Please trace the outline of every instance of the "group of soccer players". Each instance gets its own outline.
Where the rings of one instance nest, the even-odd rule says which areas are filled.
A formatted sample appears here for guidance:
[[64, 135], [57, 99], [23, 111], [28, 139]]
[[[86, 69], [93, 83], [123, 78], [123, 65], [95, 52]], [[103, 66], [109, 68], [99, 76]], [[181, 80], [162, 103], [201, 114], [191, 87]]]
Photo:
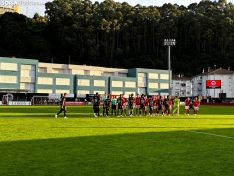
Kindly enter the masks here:
[[[109, 117], [110, 105], [111, 107], [111, 114], [119, 117], [120, 116], [126, 116], [127, 114], [127, 103], [128, 105], [128, 115], [133, 116], [133, 110], [135, 106], [136, 110], [136, 111], [135, 115], [142, 116], [140, 115], [153, 116], [160, 115], [164, 116], [167, 115], [169, 116], [174, 114], [179, 115], [180, 104], [180, 100], [177, 96], [172, 100], [171, 96], [159, 96], [155, 95], [147, 97], [147, 96], [143, 94], [140, 97], [139, 93], [135, 98], [132, 93], [128, 98], [124, 98], [123, 94], [119, 94], [118, 99], [116, 96], [104, 95], [102, 98], [103, 104], [103, 108], [102, 116], [104, 116]], [[100, 116], [100, 104], [101, 98], [100, 96], [97, 92], [93, 98], [93, 105], [94, 115], [95, 117]], [[190, 100], [191, 99], [187, 98], [185, 104], [186, 111], [184, 112], [189, 115], [189, 111], [191, 108], [194, 109], [194, 114], [198, 114], [198, 107], [200, 103], [198, 99], [192, 100], [193, 106], [188, 105], [188, 100], [190, 105]]]

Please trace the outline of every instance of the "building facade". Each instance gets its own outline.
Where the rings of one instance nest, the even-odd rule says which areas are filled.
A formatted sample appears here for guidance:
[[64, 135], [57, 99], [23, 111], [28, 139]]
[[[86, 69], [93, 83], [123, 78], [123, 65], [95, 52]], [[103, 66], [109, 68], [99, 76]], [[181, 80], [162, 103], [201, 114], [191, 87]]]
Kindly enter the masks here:
[[38, 60], [15, 58], [0, 57], [0, 89], [13, 89], [26, 90], [30, 93], [45, 93], [56, 94], [60, 93], [79, 94], [92, 94], [98, 92], [102, 94], [106, 93], [115, 95], [122, 94], [128, 95], [133, 93], [156, 95], [168, 95], [169, 87], [169, 76], [167, 70], [148, 69], [138, 68], [126, 69], [101, 67], [81, 65], [46, 63], [39, 62]]
[[15, 5], [11, 7], [5, 6], [0, 6], [0, 15], [6, 13], [6, 12], [10, 12], [15, 13], [15, 12], [20, 14], [20, 6]]
[[178, 75], [179, 76], [173, 75], [172, 80], [172, 94], [173, 96], [188, 97], [192, 96], [192, 85], [191, 78], [185, 77]]
[[[220, 98], [220, 93], [222, 93], [226, 94], [226, 97], [229, 98], [233, 98], [234, 96], [234, 89], [233, 85], [234, 81], [234, 71], [233, 71], [229, 69], [225, 69], [219, 68], [220, 69], [211, 70], [202, 73], [192, 77], [191, 80], [193, 87], [193, 91], [192, 89], [193, 95], [194, 96], [209, 96], [215, 98]], [[206, 80], [221, 80], [221, 88], [219, 89], [207, 89], [206, 86]]]

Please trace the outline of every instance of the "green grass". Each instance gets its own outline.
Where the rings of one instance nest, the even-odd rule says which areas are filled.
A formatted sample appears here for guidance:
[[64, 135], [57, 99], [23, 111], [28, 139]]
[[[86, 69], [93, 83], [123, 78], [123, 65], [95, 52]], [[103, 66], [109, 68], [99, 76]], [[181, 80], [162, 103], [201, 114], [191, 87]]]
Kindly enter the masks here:
[[214, 106], [200, 106], [199, 116], [184, 116], [182, 107], [180, 116], [132, 117], [128, 117], [93, 118], [92, 107], [68, 107], [67, 117], [70, 119], [63, 119], [62, 113], [56, 120], [54, 116], [60, 108], [56, 106], [34, 106], [26, 107], [0, 106], [0, 175], [3, 176], [113, 176], [150, 176], [187, 175], [206, 176], [233, 175], [234, 169], [233, 165], [234, 161], [234, 107]]

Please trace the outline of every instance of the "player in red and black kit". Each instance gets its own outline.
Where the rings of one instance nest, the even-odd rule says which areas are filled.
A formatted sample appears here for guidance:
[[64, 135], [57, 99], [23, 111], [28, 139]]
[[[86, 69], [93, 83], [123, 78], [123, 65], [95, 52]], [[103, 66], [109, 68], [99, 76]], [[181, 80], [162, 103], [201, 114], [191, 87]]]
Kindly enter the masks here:
[[138, 93], [135, 99], [136, 107], [136, 115], [139, 115], [140, 111], [140, 97]]
[[198, 113], [200, 102], [197, 97], [196, 97], [193, 103], [194, 107], [195, 114], [193, 115], [197, 115]]
[[124, 116], [126, 116], [126, 98], [125, 100], [123, 93], [122, 96], [122, 102], [121, 100], [122, 105], [122, 109], [124, 113]]
[[188, 111], [189, 113], [190, 102], [190, 98], [188, 96], [187, 99], [185, 101], [185, 107], [184, 112], [185, 116], [187, 113], [189, 115]]
[[172, 115], [172, 111], [173, 101], [170, 95], [169, 98], [169, 115]]
[[157, 115], [158, 104], [157, 102], [157, 98], [156, 94], [153, 98], [153, 107], [154, 115]]
[[145, 99], [144, 94], [142, 94], [140, 100], [140, 105], [141, 115], [144, 115], [145, 109]]

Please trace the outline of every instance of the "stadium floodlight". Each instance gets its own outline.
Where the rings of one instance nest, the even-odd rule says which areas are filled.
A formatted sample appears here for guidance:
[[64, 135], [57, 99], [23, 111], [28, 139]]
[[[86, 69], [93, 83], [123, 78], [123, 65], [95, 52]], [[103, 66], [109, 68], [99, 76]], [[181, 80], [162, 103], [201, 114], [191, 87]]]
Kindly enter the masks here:
[[176, 44], [176, 40], [174, 39], [164, 39], [164, 46], [168, 46], [168, 66], [169, 80], [169, 95], [171, 95], [171, 68], [170, 53], [170, 46], [175, 46]]

